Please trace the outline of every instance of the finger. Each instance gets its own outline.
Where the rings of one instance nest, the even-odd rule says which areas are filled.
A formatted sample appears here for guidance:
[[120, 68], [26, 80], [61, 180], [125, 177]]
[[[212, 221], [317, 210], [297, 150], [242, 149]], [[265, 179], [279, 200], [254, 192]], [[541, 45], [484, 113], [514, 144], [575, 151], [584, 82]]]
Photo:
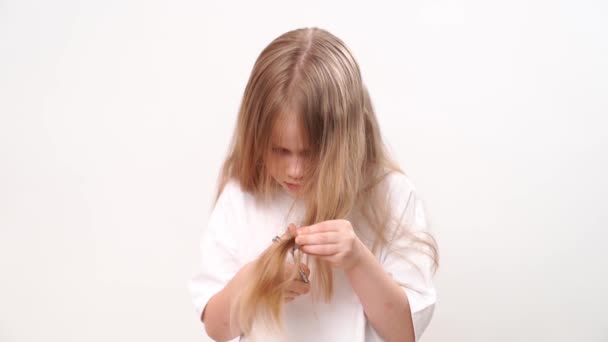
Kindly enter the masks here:
[[285, 301], [288, 302], [290, 302], [294, 300], [294, 297], [285, 297]]
[[296, 244], [301, 245], [308, 245], [327, 244], [331, 244], [336, 243], [340, 241], [340, 233], [333, 231], [328, 231], [330, 232], [312, 233], [308, 234], [300, 235], [296, 237]]
[[288, 226], [287, 230], [280, 236], [280, 239], [284, 241], [287, 240], [288, 240], [296, 236], [297, 234], [297, 227], [294, 223], [290, 223]]
[[338, 231], [338, 226], [332, 223], [334, 222], [331, 221], [324, 221], [319, 223], [308, 226], [301, 227], [297, 229], [297, 235], [316, 233], [332, 231]]
[[289, 233], [291, 237], [293, 237], [297, 235], [297, 228], [295, 224], [294, 223], [290, 223], [288, 227], [288, 233]]
[[[299, 271], [303, 271], [307, 278], [308, 277], [310, 276], [310, 271], [309, 267], [305, 264], [303, 263], [299, 263], [299, 268], [300, 269], [294, 270], [296, 268], [295, 264], [288, 261], [284, 262], [286, 263], [287, 267], [285, 267], [283, 271], [284, 279], [286, 280], [288, 279], [301, 281], [301, 277]], [[294, 271], [298, 271], [299, 272], [294, 272]]]
[[288, 291], [291, 295], [292, 291], [297, 296], [305, 294], [309, 292], [310, 292], [310, 285], [307, 283], [301, 282], [303, 281], [296, 280], [289, 285]]
[[337, 244], [325, 244], [321, 245], [306, 245], [301, 247], [301, 249], [304, 253], [314, 255], [323, 256], [327, 256], [335, 254], [338, 252], [339, 245]]
[[307, 277], [310, 276], [310, 271], [309, 267], [305, 264], [304, 263], [300, 263], [299, 266], [300, 266], [300, 270], [301, 270], [305, 273]]
[[295, 266], [296, 267], [294, 263], [287, 261], [285, 262], [285, 266], [283, 270], [283, 275], [285, 279], [289, 278], [293, 275], [294, 271]]

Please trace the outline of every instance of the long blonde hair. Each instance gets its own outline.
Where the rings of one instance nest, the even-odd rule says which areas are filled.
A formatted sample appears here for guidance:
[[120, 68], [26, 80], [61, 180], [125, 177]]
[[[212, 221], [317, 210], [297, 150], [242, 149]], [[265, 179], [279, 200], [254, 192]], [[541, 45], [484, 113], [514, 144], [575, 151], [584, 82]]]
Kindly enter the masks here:
[[[372, 250], [389, 244], [388, 227], [393, 220], [385, 192], [377, 186], [390, 172], [402, 172], [389, 156], [383, 142], [368, 91], [363, 84], [359, 67], [352, 54], [341, 40], [327, 31], [317, 28], [305, 28], [291, 31], [279, 36], [264, 49], [256, 61], [245, 90], [231, 147], [220, 176], [217, 197], [229, 179], [236, 179], [240, 184], [242, 189], [262, 198], [269, 198], [276, 189], [267, 168], [271, 133], [279, 115], [287, 111], [295, 113], [303, 128], [311, 149], [312, 167], [308, 169], [303, 194], [306, 207], [303, 224], [308, 225], [331, 219], [342, 219], [355, 212], [372, 228], [375, 237]], [[289, 283], [282, 280], [285, 269], [284, 260], [294, 242], [293, 238], [273, 244], [258, 258], [254, 267], [254, 278], [243, 292], [233, 313], [245, 335], [251, 331], [254, 317], [279, 323], [283, 302], [283, 295]], [[333, 287], [331, 266], [318, 259], [314, 259], [315, 271], [311, 294], [322, 296], [327, 302], [331, 299]], [[437, 248], [433, 237], [418, 237], [411, 234], [413, 242], [425, 245], [436, 269], [437, 263]]]

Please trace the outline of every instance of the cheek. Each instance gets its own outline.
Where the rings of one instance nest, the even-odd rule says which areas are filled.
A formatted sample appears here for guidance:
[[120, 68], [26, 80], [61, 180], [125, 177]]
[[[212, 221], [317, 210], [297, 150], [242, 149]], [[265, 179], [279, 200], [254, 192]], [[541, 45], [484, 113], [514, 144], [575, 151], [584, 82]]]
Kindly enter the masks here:
[[277, 179], [282, 177], [282, 172], [281, 163], [280, 159], [274, 156], [271, 156], [267, 158], [267, 166], [269, 174], [274, 178]]

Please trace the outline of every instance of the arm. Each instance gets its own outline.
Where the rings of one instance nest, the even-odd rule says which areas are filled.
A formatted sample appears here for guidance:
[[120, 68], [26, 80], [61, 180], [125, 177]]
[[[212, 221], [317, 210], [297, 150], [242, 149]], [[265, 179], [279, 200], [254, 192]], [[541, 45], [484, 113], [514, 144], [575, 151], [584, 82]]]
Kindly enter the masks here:
[[[200, 318], [204, 323], [208, 336], [217, 341], [225, 341], [230, 340], [242, 334], [240, 327], [239, 322], [230, 322], [230, 310], [237, 295], [250, 280], [251, 282], [255, 261], [244, 265], [226, 285], [222, 290], [210, 298]], [[291, 302], [295, 297], [308, 293], [310, 289], [310, 285], [299, 281], [299, 275], [296, 279], [292, 279], [285, 295], [285, 302]], [[292, 269], [296, 266], [291, 263], [287, 263], [286, 270], [286, 275], [293, 274]], [[311, 272], [306, 265], [301, 264], [304, 273], [308, 276]], [[286, 232], [281, 238], [286, 239], [290, 233]], [[296, 229], [294, 224], [292, 229]]]
[[403, 290], [384, 270], [372, 253], [365, 247], [361, 241], [357, 240], [358, 247], [361, 251], [359, 262], [345, 271], [351, 285], [361, 302], [367, 317], [373, 328], [387, 341], [415, 341], [414, 331], [410, 306], [406, 295]]
[[227, 341], [235, 338], [241, 335], [241, 330], [238, 325], [238, 322], [231, 326], [230, 321], [230, 309], [236, 296], [246, 283], [251, 271], [252, 262], [244, 265], [226, 285], [220, 292], [211, 297], [201, 315], [201, 319], [204, 323], [205, 329], [209, 337], [216, 341]]
[[300, 245], [303, 252], [319, 257], [328, 262], [333, 266], [343, 268], [353, 289], [359, 298], [368, 319], [373, 328], [387, 341], [404, 341], [411, 342], [415, 341], [415, 336], [410, 307], [408, 299], [401, 287], [388, 275], [372, 253], [359, 239], [354, 232], [350, 222], [345, 220], [332, 220], [323, 222], [310, 226], [299, 228], [297, 232], [296, 243]]

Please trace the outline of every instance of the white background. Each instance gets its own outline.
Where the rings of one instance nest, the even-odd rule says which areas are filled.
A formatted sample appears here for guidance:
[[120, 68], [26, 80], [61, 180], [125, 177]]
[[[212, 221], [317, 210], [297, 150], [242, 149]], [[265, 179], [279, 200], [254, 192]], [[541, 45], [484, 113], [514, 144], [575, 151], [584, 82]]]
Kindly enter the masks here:
[[436, 278], [439, 297], [436, 313], [423, 341], [608, 341], [608, 255], [607, 251], [608, 139], [608, 3], [601, 1], [412, 1], [402, 5], [314, 1], [299, 2], [107, 1], [48, 1], [0, 0], [0, 341], [207, 341], [190, 302], [187, 283], [199, 265], [198, 241], [206, 223], [218, 173], [234, 124], [241, 96], [255, 58], [270, 41], [283, 32], [303, 26], [322, 26], [343, 39], [356, 55], [374, 101], [384, 136], [425, 200], [429, 218], [441, 248], [441, 267]]

